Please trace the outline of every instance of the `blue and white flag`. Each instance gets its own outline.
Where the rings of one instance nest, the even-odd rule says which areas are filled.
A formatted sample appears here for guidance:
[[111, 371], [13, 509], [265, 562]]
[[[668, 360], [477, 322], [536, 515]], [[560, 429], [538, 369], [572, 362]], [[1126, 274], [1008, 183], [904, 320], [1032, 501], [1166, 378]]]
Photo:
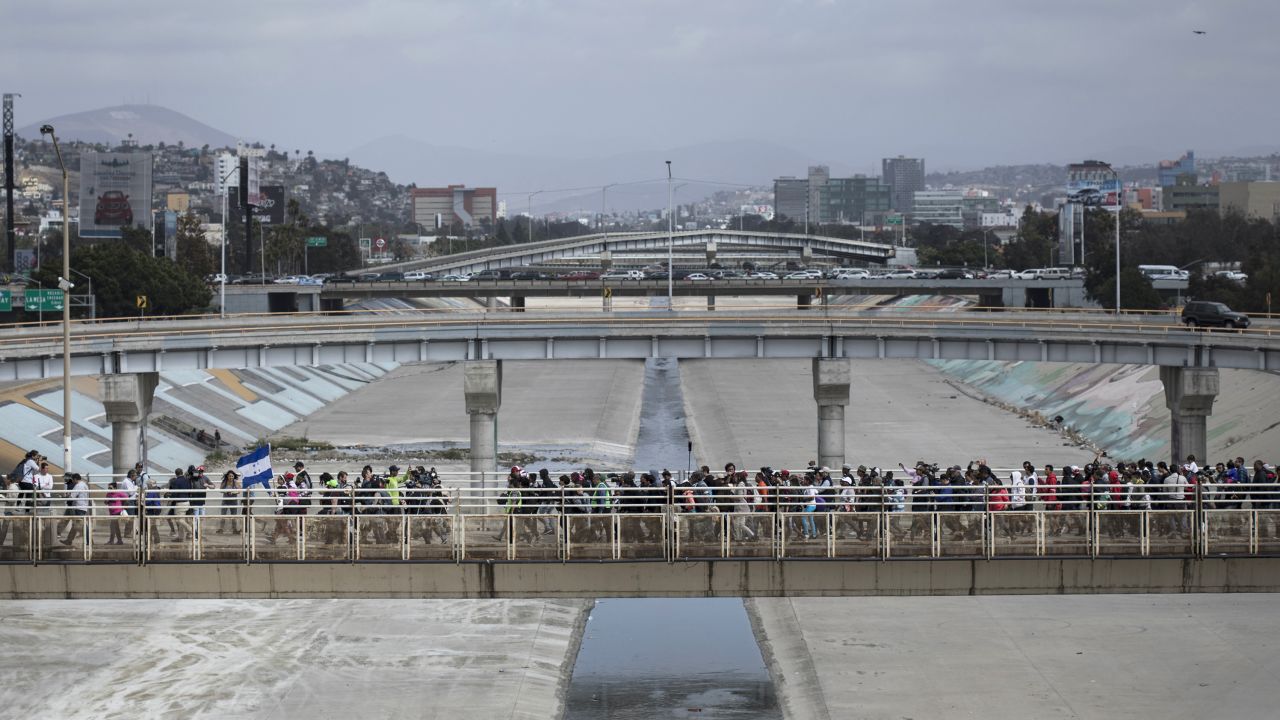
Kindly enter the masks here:
[[238, 460], [236, 468], [242, 479], [242, 487], [247, 488], [257, 484], [262, 484], [269, 489], [271, 480], [273, 476], [270, 459], [270, 445], [268, 444], [252, 451]]

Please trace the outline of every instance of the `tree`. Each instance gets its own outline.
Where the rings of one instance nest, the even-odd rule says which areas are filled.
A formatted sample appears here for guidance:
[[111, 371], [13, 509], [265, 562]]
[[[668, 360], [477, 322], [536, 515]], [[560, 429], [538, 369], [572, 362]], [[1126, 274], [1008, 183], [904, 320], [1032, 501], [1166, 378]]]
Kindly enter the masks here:
[[[99, 317], [137, 316], [136, 297], [143, 294], [148, 298], [148, 314], [169, 315], [206, 311], [212, 296], [202, 279], [186, 271], [167, 258], [157, 258], [117, 242], [105, 242], [78, 248], [72, 251], [71, 266], [91, 279]], [[56, 287], [60, 267], [47, 266], [35, 272], [34, 277], [46, 287]]]
[[[1084, 283], [1087, 297], [1105, 307], [1113, 309], [1115, 302], [1115, 232], [1116, 216], [1109, 211], [1099, 209], [1085, 212], [1085, 227], [1087, 248]], [[1121, 307], [1128, 309], [1158, 309], [1165, 305], [1152, 286], [1150, 279], [1138, 270], [1132, 259], [1135, 255], [1131, 248], [1126, 249], [1126, 239], [1141, 227], [1141, 217], [1133, 211], [1125, 209], [1120, 214], [1121, 240]]]
[[1019, 270], [1042, 267], [1052, 264], [1053, 249], [1057, 242], [1057, 214], [1037, 212], [1029, 206], [1023, 212], [1018, 236], [1004, 247], [1001, 254], [1005, 265], [1010, 268]]
[[176, 263], [185, 271], [199, 278], [203, 278], [216, 272], [219, 264], [216, 260], [213, 249], [200, 227], [200, 218], [192, 213], [186, 213], [178, 218], [175, 239]]
[[153, 233], [144, 227], [129, 225], [121, 227], [121, 240], [124, 244], [132, 249], [149, 254], [153, 252], [152, 244], [153, 242]]

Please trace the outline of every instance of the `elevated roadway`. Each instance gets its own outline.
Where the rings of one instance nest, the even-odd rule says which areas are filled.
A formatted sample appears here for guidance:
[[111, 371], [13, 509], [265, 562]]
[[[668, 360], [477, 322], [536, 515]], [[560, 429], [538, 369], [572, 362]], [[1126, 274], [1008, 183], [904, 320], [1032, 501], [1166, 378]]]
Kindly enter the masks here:
[[[882, 313], [826, 307], [800, 310], [690, 312], [650, 311], [618, 313], [580, 312], [424, 312], [413, 315], [287, 315], [74, 323], [71, 339], [72, 374], [87, 375], [178, 370], [372, 362], [412, 362], [502, 359], [600, 358], [604, 359], [780, 357], [991, 360], [1145, 364], [1178, 367], [1217, 367], [1280, 371], [1280, 327], [1266, 322], [1244, 331], [1191, 331], [1170, 315], [1111, 316], [1094, 313]], [[60, 329], [56, 326], [10, 327], [0, 339], [0, 381], [44, 379], [61, 373], [62, 351]]]
[[[1173, 457], [1206, 456], [1207, 420], [1218, 392], [1218, 367], [1280, 371], [1280, 329], [1270, 322], [1244, 331], [1195, 331], [1182, 327], [1175, 316], [1025, 313], [882, 313], [827, 306], [805, 310], [695, 312], [651, 311], [619, 313], [581, 312], [534, 313], [436, 312], [387, 315], [291, 315], [76, 323], [71, 336], [71, 374], [100, 376], [101, 395], [112, 427], [113, 467], [123, 473], [137, 460], [140, 437], [161, 371], [371, 363], [465, 361], [463, 394], [471, 423], [471, 470], [489, 472], [495, 469], [503, 360], [694, 358], [811, 358], [818, 415], [817, 456], [821, 464], [837, 467], [845, 460], [844, 408], [849, 405], [850, 359], [946, 359], [1158, 365], [1170, 413]], [[11, 327], [0, 340], [0, 381], [45, 379], [61, 374], [63, 361], [60, 327]]]
[[690, 252], [698, 252], [697, 265], [703, 267], [721, 251], [751, 251], [759, 255], [775, 257], [779, 261], [789, 258], [805, 262], [819, 256], [831, 260], [882, 264], [895, 255], [894, 245], [808, 234], [717, 230], [679, 231], [670, 235], [665, 232], [635, 232], [586, 235], [471, 251], [444, 256], [381, 266], [388, 270], [420, 269], [439, 274], [476, 272], [482, 270], [508, 268], [559, 262], [580, 258], [611, 260], [614, 254], [640, 254], [647, 258], [655, 257], [659, 251], [665, 253], [669, 243], [681, 256], [680, 266], [686, 264]]

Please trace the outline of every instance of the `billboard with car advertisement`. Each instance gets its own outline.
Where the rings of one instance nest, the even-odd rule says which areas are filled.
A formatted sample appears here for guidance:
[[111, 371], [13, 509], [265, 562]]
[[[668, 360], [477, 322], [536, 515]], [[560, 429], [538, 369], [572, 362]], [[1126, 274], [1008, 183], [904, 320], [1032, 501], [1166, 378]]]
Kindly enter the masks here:
[[1121, 183], [1118, 176], [1108, 163], [1090, 160], [1082, 163], [1073, 164], [1068, 167], [1067, 191], [1068, 203], [1086, 206], [1113, 207], [1121, 205]]
[[132, 225], [150, 230], [152, 226], [152, 182], [153, 156], [148, 152], [108, 153], [88, 151], [81, 154], [80, 171], [80, 216], [79, 235], [86, 238], [120, 238], [122, 227]]
[[[273, 186], [263, 186], [259, 188], [258, 200], [253, 209], [253, 217], [260, 223], [264, 225], [283, 225], [285, 221], [285, 186], [275, 185]], [[229, 212], [233, 217], [241, 218], [243, 213], [240, 207], [238, 193], [233, 192], [228, 195]]]

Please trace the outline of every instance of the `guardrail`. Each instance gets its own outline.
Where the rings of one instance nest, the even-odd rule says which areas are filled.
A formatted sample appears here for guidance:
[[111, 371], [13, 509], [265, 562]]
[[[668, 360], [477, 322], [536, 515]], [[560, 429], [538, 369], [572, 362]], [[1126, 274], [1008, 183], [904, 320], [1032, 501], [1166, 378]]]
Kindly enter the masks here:
[[917, 486], [835, 488], [833, 494], [814, 496], [801, 486], [762, 489], [749, 487], [555, 488], [511, 491], [437, 488], [285, 490], [144, 490], [132, 496], [114, 491], [9, 493], [0, 521], [0, 563], [328, 562], [665, 561], [732, 559], [827, 559], [1260, 556], [1280, 554], [1280, 485], [1202, 484], [1182, 487], [1127, 485], [1121, 493], [1101, 485], [1010, 488], [999, 486]]

